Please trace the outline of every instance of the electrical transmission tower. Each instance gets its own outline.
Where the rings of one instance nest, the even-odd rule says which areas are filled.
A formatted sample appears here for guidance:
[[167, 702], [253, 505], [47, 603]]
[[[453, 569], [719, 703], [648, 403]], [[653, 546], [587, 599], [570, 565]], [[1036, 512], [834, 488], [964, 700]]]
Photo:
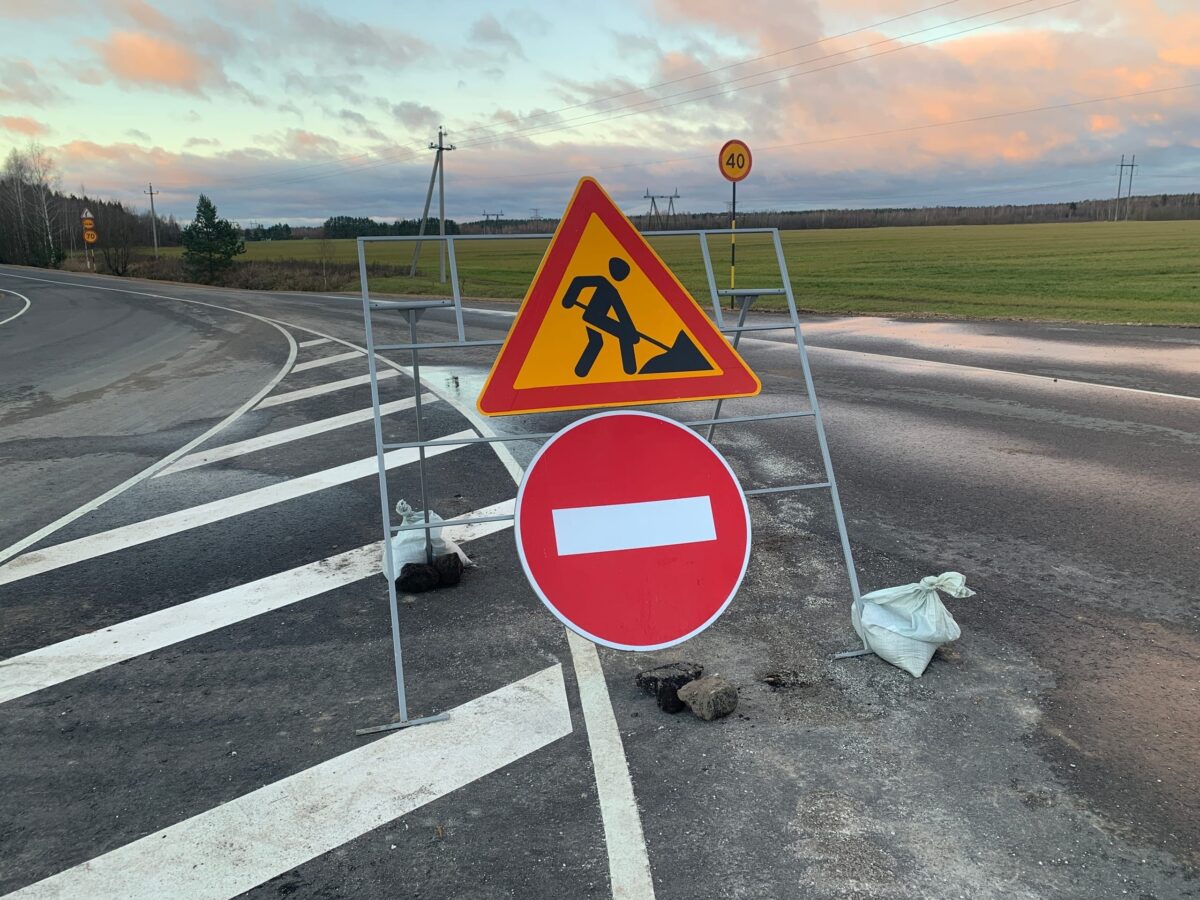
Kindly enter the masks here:
[[1123, 153], [1118, 170], [1118, 188], [1116, 200], [1113, 212], [1113, 222], [1121, 218], [1121, 195], [1125, 169], [1129, 168], [1129, 176], [1126, 197], [1125, 214], [1124, 219], [1128, 220], [1130, 211], [1133, 177], [1136, 166], [1136, 153], [1131, 157], [1131, 161], [1127, 164]]
[[[418, 237], [424, 235], [428, 218], [434, 184], [436, 180], [439, 188], [439, 235], [445, 238], [444, 169], [444, 153], [456, 149], [454, 145], [444, 143], [446, 133], [443, 127], [439, 126], [437, 143], [429, 143], [429, 149], [436, 150], [435, 158], [423, 211], [419, 226]], [[440, 283], [446, 283], [446, 243], [444, 239], [439, 241]], [[422, 245], [422, 241], [416, 241], [409, 276], [415, 276]]]
[[[647, 218], [647, 230], [670, 230], [674, 223], [675, 212], [674, 200], [681, 198], [677, 188], [672, 195], [652, 195], [647, 188], [643, 198], [650, 200], [650, 207]], [[660, 205], [659, 201], [667, 201], [665, 206]]]
[[495, 230], [499, 231], [500, 227], [500, 219], [505, 215], [502, 209], [500, 212], [489, 213], [485, 211], [481, 214], [484, 216], [485, 224], [485, 230], [488, 230], [488, 222], [493, 219], [496, 223]]

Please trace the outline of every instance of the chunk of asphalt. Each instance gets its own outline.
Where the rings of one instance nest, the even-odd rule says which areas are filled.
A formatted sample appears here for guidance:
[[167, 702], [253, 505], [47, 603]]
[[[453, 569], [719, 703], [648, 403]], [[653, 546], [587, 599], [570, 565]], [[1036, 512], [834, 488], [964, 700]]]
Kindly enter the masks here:
[[654, 696], [660, 709], [668, 713], [677, 713], [684, 708], [676, 693], [681, 687], [701, 676], [703, 672], [703, 665], [684, 662], [664, 665], [643, 671], [636, 676], [636, 684], [644, 691]]
[[440, 577], [438, 569], [431, 565], [420, 563], [405, 563], [402, 567], [396, 582], [397, 590], [406, 593], [422, 593], [440, 586]]
[[696, 716], [706, 721], [712, 721], [728, 715], [736, 709], [738, 701], [737, 687], [719, 676], [708, 676], [689, 682], [678, 690], [678, 699], [688, 706]]
[[461, 580], [464, 568], [463, 562], [457, 553], [452, 552], [435, 557], [433, 561], [433, 566], [439, 577], [440, 586], [450, 586], [457, 585]]

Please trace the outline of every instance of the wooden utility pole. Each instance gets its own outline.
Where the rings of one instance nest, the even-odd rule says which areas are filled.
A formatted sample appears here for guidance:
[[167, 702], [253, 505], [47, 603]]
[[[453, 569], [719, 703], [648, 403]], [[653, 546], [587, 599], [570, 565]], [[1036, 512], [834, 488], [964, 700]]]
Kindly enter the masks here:
[[1136, 165], [1136, 153], [1131, 158], [1128, 187], [1127, 186], [1125, 218], [1127, 222], [1129, 218], [1132, 196], [1132, 187], [1134, 172]]
[[[440, 247], [439, 255], [440, 263], [440, 283], [446, 283], [445, 210], [444, 201], [444, 153], [456, 149], [453, 144], [445, 144], [444, 139], [446, 133], [443, 127], [439, 126], [437, 143], [430, 143], [428, 148], [437, 151], [434, 162], [418, 233], [419, 238], [424, 235], [431, 203], [433, 188], [436, 180], [439, 187], [439, 233], [443, 240], [439, 241]], [[422, 246], [422, 241], [416, 241], [410, 272], [410, 277], [415, 275]]]
[[152, 183], [148, 183], [148, 190], [142, 193], [148, 194], [150, 198], [152, 225], [152, 230], [155, 260], [159, 258], [159, 249], [157, 237], [157, 225], [154, 201], [154, 196], [158, 193], [153, 188]]

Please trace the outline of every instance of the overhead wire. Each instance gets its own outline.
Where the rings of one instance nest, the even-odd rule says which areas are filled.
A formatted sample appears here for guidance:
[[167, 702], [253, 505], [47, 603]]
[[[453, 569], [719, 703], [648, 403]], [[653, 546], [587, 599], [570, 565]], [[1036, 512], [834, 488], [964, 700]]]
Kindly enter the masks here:
[[[635, 115], [658, 111], [713, 97], [800, 77], [906, 50], [1035, 15], [1077, 3], [1081, 0], [1063, 0], [1063, 2], [957, 31], [906, 44], [865, 56], [844, 60], [824, 66], [745, 85], [725, 86], [709, 93], [680, 100], [676, 98], [696, 91], [688, 91], [651, 101], [662, 104], [649, 109], [634, 109], [628, 106], [612, 112], [616, 114], [592, 114], [585, 118], [600, 115], [604, 117], [589, 122], [553, 126], [526, 137], [533, 137], [588, 126], [602, 124]], [[378, 160], [362, 165], [343, 168], [333, 172], [275, 180], [273, 184], [288, 184], [358, 173], [417, 157], [414, 151], [404, 157]], [[902, 40], [907, 36], [899, 36], [804, 62], [760, 72], [748, 77], [757, 77], [840, 55], [870, 46]], [[913, 34], [944, 27], [954, 23], [1028, 4], [1037, 0], [1017, 0], [1017, 1], [957, 20], [919, 30]], [[459, 148], [477, 147], [509, 140], [521, 132], [516, 132], [477, 141], [458, 144]], [[661, 102], [675, 99], [669, 103]]]
[[[505, 124], [527, 122], [590, 106], [598, 106], [636, 94], [640, 94], [747, 65], [871, 30], [957, 3], [963, 0], [944, 0], [939, 3], [833, 35], [823, 37], [791, 47], [623, 92], [521, 117], [510, 118]], [[412, 148], [402, 147], [380, 153], [361, 153], [280, 170], [281, 177], [290, 178], [298, 170], [326, 167], [376, 157], [397, 155], [386, 162], [403, 162], [415, 158], [429, 148], [422, 142]], [[259, 173], [252, 176], [234, 176], [221, 182], [226, 184], [249, 181], [275, 180], [271, 173]], [[492, 132], [496, 125], [489, 124], [453, 131], [456, 139], [461, 135], [482, 131]], [[908, 34], [916, 34], [987, 14], [986, 12], [931, 26]], [[741, 78], [756, 77], [788, 67], [775, 67]], [[902, 39], [909, 35], [899, 35], [866, 46]], [[815, 59], [828, 58], [863, 48], [853, 48], [848, 51], [841, 51]], [[790, 65], [795, 66], [807, 64], [810, 60]], [[1020, 0], [1025, 3], [1035, 0]]]
[[[842, 61], [834, 64], [735, 87], [739, 83], [777, 72], [782, 72], [889, 43], [893, 43], [925, 32], [938, 30], [967, 21], [1039, 1], [1035, 0], [1016, 0], [1007, 4], [967, 16], [842, 50], [729, 80], [716, 91], [709, 85], [661, 97], [651, 98], [614, 110], [610, 110], [573, 118], [549, 128], [542, 126], [508, 132], [491, 139], [483, 139], [459, 144], [463, 147], [471, 147], [508, 139], [540, 127], [545, 129], [531, 136], [537, 136], [571, 128], [603, 123], [615, 118], [623, 118], [634, 113], [636, 107], [652, 104], [664, 104], [645, 111], [652, 112], [753, 87], [785, 81], [797, 76], [811, 74], [946, 39], [1075, 3], [1080, 0], [1066, 0], [1058, 4], [994, 22], [990, 22], [948, 34], [913, 42], [885, 51]], [[703, 91], [711, 92], [674, 103], [663, 102]], [[593, 123], [580, 120], [601, 116]], [[609, 112], [618, 112], [624, 115], [612, 117]], [[570, 122], [581, 122], [577, 126]]]
[[[1167, 87], [1092, 98], [968, 117], [952, 120], [864, 132], [763, 146], [755, 151], [756, 155], [784, 149], [820, 145], [941, 128], [1024, 115], [1116, 101], [1189, 89], [1200, 88], [1200, 81]], [[649, 166], [662, 166], [700, 160], [710, 160], [711, 154], [705, 153], [672, 158], [592, 167], [597, 171], [608, 171]], [[538, 179], [560, 175], [571, 175], [571, 171], [558, 171], [489, 176], [489, 181], [504, 180]]]

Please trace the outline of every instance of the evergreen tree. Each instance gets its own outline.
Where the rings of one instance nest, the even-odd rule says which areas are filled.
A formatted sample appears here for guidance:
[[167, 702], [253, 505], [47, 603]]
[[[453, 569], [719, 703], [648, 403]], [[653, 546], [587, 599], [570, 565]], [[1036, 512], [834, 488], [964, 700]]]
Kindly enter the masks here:
[[218, 218], [216, 207], [206, 195], [200, 194], [198, 201], [195, 218], [182, 232], [183, 262], [191, 277], [210, 283], [214, 280], [218, 272], [232, 265], [233, 257], [245, 251], [245, 245], [235, 226], [229, 220]]

